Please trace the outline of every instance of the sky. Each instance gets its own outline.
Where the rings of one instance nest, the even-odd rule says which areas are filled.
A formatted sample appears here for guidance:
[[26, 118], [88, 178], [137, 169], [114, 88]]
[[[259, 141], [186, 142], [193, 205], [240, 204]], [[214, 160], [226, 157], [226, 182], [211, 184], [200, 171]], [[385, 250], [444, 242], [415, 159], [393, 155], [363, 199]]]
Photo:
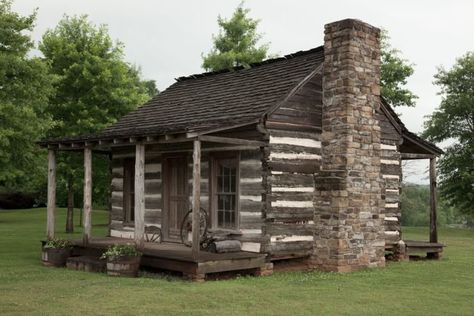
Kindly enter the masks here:
[[[415, 72], [408, 82], [407, 87], [420, 97], [415, 108], [396, 108], [407, 128], [416, 133], [423, 131], [423, 120], [440, 104], [439, 88], [433, 85], [433, 77], [439, 66], [450, 68], [458, 57], [474, 49], [474, 20], [472, 16], [474, 9], [474, 0], [431, 1], [419, 0], [380, 1], [370, 0], [355, 1], [279, 0], [247, 0], [244, 5], [251, 10], [250, 16], [260, 19], [259, 32], [263, 34], [262, 43], [270, 43], [270, 53], [282, 55], [323, 45], [324, 24], [347, 18], [356, 18], [389, 31], [391, 45], [401, 51], [404, 58], [414, 64]], [[46, 30], [55, 27], [64, 14], [71, 15], [87, 14], [94, 24], [107, 24], [111, 38], [120, 40], [125, 46], [125, 57], [127, 61], [141, 67], [144, 78], [156, 80], [159, 90], [163, 90], [174, 82], [175, 77], [203, 72], [201, 55], [209, 52], [212, 46], [212, 34], [218, 34], [217, 16], [229, 17], [241, 0], [202, 0], [198, 1], [184, 0], [152, 1], [136, 0], [130, 1], [114, 0], [16, 0], [13, 5], [14, 10], [26, 16], [38, 7], [38, 14], [33, 37], [38, 42]], [[427, 162], [409, 163], [405, 180], [418, 183], [426, 183]]]

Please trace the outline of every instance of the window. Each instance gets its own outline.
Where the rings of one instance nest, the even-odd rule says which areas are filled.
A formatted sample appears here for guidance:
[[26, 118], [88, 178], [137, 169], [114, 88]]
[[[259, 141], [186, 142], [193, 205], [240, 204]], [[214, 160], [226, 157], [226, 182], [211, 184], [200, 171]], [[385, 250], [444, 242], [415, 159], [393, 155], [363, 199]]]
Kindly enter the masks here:
[[124, 160], [123, 169], [124, 167], [123, 178], [123, 204], [124, 218], [124, 222], [130, 224], [134, 223], [134, 195], [135, 173], [135, 159], [131, 158]]
[[212, 207], [214, 220], [212, 221], [214, 227], [228, 229], [237, 229], [238, 213], [238, 157], [232, 156], [234, 157], [217, 157], [212, 160], [213, 166], [212, 165], [213, 174], [212, 172], [213, 190], [212, 195], [213, 203]]

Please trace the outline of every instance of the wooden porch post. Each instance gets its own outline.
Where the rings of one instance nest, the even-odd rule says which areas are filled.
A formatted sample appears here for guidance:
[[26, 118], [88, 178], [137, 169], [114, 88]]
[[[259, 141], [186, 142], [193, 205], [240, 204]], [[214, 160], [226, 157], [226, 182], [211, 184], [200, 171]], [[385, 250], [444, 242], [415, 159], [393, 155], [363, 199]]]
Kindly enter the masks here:
[[83, 211], [83, 245], [85, 246], [88, 244], [91, 237], [91, 222], [92, 200], [92, 151], [90, 147], [84, 147], [84, 188]]
[[56, 195], [56, 151], [53, 149], [48, 149], [48, 179], [47, 202], [47, 239], [50, 240], [54, 238], [54, 225], [55, 217]]
[[193, 184], [192, 207], [192, 254], [194, 259], [198, 258], [200, 247], [200, 177], [201, 179], [200, 171], [201, 149], [201, 145], [200, 140], [194, 140], [193, 161]]
[[135, 214], [134, 218], [135, 220], [134, 235], [136, 246], [141, 249], [144, 245], [144, 231], [145, 233], [144, 224], [145, 202], [144, 176], [145, 174], [145, 145], [142, 143], [136, 143], [135, 170], [135, 193], [134, 210]]
[[434, 158], [430, 158], [430, 187], [430, 242], [434, 243], [438, 243], [437, 224], [437, 208], [436, 204], [437, 194], [436, 190], [437, 185], [436, 180], [436, 157], [432, 157]]

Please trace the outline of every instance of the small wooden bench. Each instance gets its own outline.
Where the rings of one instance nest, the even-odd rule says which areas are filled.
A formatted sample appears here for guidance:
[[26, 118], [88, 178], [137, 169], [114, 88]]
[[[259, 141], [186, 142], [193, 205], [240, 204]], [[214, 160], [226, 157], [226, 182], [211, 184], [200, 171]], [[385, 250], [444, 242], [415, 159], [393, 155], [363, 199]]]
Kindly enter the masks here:
[[426, 254], [426, 258], [431, 259], [440, 259], [445, 245], [440, 243], [435, 243], [424, 241], [404, 240], [406, 247], [406, 254], [409, 256], [414, 258], [420, 255], [421, 253]]

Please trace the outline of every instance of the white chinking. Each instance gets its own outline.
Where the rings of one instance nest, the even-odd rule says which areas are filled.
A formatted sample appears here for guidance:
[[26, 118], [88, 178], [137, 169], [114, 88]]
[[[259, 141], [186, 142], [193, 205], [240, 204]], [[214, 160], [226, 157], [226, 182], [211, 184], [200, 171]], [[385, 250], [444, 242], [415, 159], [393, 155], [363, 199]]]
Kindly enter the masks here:
[[271, 204], [272, 207], [281, 207], [300, 208], [304, 208], [313, 207], [313, 202], [311, 201], [294, 201], [280, 200], [278, 201], [272, 201]]
[[278, 144], [293, 145], [311, 148], [321, 148], [321, 142], [319, 141], [307, 138], [303, 138], [283, 137], [278, 137], [270, 136], [270, 143], [273, 144]]
[[307, 235], [299, 236], [293, 235], [291, 236], [273, 236], [271, 237], [271, 241], [272, 243], [287, 242], [306, 241], [313, 241], [314, 239], [315, 238], [311, 235]]
[[392, 160], [382, 159], [380, 160], [381, 164], [395, 165], [399, 165], [401, 163], [397, 160]]
[[277, 187], [273, 186], [272, 188], [272, 192], [314, 192], [314, 188], [312, 187]]
[[381, 144], [381, 149], [384, 150], [392, 150], [396, 151], [397, 150], [397, 146], [384, 144]]
[[291, 153], [273, 152], [271, 153], [270, 154], [270, 160], [275, 159], [287, 159], [291, 160], [295, 159], [310, 160], [320, 160], [321, 156], [316, 154], [304, 153]]

